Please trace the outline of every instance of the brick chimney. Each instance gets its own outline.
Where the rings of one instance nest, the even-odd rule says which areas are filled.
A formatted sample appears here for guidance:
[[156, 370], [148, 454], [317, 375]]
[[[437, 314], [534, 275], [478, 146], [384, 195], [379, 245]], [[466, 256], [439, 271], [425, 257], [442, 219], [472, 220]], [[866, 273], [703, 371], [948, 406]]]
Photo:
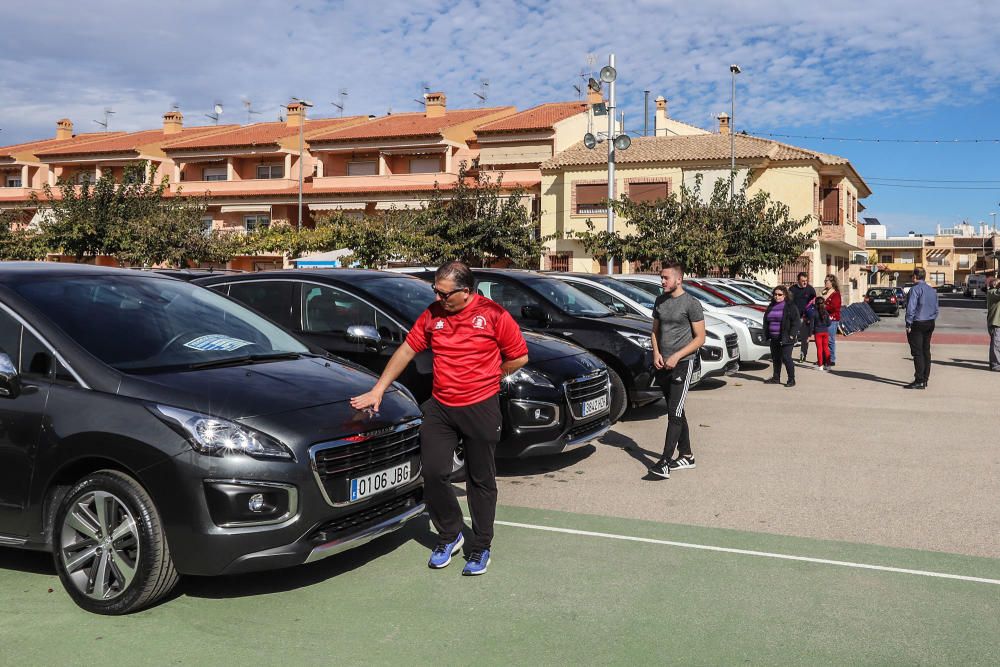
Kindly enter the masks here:
[[655, 99], [656, 108], [654, 122], [654, 136], [667, 136], [666, 125], [666, 120], [669, 118], [668, 113], [667, 100], [661, 95]]
[[300, 103], [292, 101], [286, 107], [287, 111], [286, 122], [287, 127], [298, 127], [303, 124], [305, 113], [305, 108]]
[[728, 115], [724, 112], [718, 115], [719, 127], [719, 133], [722, 135], [730, 135], [730, 119]]
[[167, 112], [163, 116], [163, 133], [166, 135], [176, 134], [181, 132], [183, 127], [183, 114], [177, 110], [172, 110]]
[[73, 125], [72, 121], [66, 118], [64, 118], [57, 121], [57, 129], [55, 138], [60, 140], [65, 139], [73, 138]]
[[587, 104], [590, 105], [602, 103], [604, 100], [601, 92], [593, 89], [588, 86], [587, 93]]
[[427, 118], [438, 117], [443, 117], [446, 113], [446, 95], [442, 92], [424, 93], [425, 105], [425, 114]]

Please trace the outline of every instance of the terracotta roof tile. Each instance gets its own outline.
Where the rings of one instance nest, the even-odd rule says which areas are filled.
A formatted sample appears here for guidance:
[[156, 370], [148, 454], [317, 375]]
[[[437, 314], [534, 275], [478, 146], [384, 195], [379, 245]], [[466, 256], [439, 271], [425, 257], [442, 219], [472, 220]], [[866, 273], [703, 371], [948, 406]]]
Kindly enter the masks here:
[[[259, 146], [275, 144], [284, 138], [298, 135], [298, 127], [289, 127], [285, 122], [267, 122], [253, 124], [190, 139], [184, 138], [166, 142], [163, 147], [165, 151], [196, 150], [205, 149]], [[307, 120], [303, 132], [307, 135], [338, 128], [357, 122], [364, 117], [357, 116], [353, 117]]]
[[35, 149], [41, 149], [49, 147], [59, 141], [67, 141], [51, 138], [49, 139], [37, 140], [11, 145], [0, 147], [0, 158], [12, 158], [15, 154], [19, 154], [27, 152], [30, 153]]
[[220, 128], [213, 126], [197, 126], [182, 129], [180, 133], [176, 134], [165, 135], [162, 129], [148, 130], [118, 134], [114, 136], [78, 144], [70, 144], [52, 147], [35, 153], [40, 156], [50, 157], [64, 155], [86, 155], [136, 152], [140, 147], [161, 142], [166, 138], [183, 137], [192, 137], [213, 132]]
[[17, 148], [17, 152], [30, 152], [35, 155], [52, 150], [57, 150], [63, 147], [80, 147], [112, 137], [123, 136], [125, 132], [96, 132], [94, 133], [83, 133], [75, 135], [67, 139], [49, 139], [26, 143], [0, 149], [0, 155], [7, 153], [6, 148]]
[[405, 137], [430, 136], [438, 135], [446, 128], [507, 110], [513, 111], [514, 107], [494, 107], [478, 109], [447, 111], [444, 115], [437, 117], [428, 117], [422, 112], [395, 114], [378, 118], [362, 124], [338, 130], [334, 129], [329, 132], [314, 133], [310, 138], [311, 143], [323, 143]]
[[[634, 139], [629, 149], [616, 153], [618, 163], [683, 162], [689, 161], [729, 159], [731, 155], [731, 136], [719, 134], [658, 137], [639, 137]], [[751, 136], [738, 134], [735, 138], [735, 158], [740, 159], [769, 159], [777, 161], [802, 160], [819, 160], [825, 164], [848, 164], [846, 159]], [[568, 166], [600, 165], [606, 163], [607, 157], [605, 151], [588, 149], [580, 142], [555, 155], [541, 165], [541, 169], [555, 169]]]
[[583, 102], [559, 102], [543, 104], [502, 119], [494, 121], [478, 127], [475, 132], [479, 134], [509, 132], [520, 132], [552, 129], [555, 123], [587, 111], [587, 105]]

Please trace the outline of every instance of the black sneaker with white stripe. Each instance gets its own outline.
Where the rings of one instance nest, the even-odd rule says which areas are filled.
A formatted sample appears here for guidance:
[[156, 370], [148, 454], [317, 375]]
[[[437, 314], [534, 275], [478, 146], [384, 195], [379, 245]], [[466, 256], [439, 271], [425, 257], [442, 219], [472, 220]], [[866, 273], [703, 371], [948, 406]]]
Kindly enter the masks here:
[[667, 479], [669, 479], [669, 473], [670, 469], [669, 467], [670, 461], [662, 457], [660, 460], [648, 468], [648, 472], [654, 475]]
[[676, 459], [670, 460], [667, 464], [670, 471], [674, 471], [684, 469], [692, 469], [696, 467], [694, 456], [681, 456]]

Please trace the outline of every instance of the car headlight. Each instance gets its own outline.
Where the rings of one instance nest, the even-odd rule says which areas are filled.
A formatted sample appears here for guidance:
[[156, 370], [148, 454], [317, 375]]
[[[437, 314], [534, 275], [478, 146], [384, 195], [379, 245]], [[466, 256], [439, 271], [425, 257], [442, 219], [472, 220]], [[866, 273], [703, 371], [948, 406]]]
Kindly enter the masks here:
[[761, 328], [763, 325], [762, 320], [758, 321], [748, 317], [739, 316], [735, 315], [729, 316], [738, 322], [749, 328]]
[[556, 386], [547, 378], [539, 372], [523, 367], [513, 373], [504, 377], [504, 382], [510, 384], [518, 383], [522, 382], [541, 387], [552, 388]]
[[646, 350], [652, 350], [652, 341], [650, 335], [646, 334], [633, 333], [631, 332], [618, 331], [619, 334], [632, 343]]
[[224, 456], [232, 454], [244, 454], [256, 458], [270, 458], [293, 459], [292, 453], [286, 446], [264, 434], [231, 421], [199, 413], [163, 405], [155, 405], [150, 408], [158, 416], [185, 436], [195, 450], [203, 454], [213, 456]]

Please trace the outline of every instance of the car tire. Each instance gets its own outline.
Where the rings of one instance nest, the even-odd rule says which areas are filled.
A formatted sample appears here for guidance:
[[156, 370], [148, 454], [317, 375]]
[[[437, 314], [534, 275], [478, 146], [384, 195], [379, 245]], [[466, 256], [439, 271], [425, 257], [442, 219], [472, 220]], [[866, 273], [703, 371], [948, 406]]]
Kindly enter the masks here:
[[619, 421], [625, 413], [629, 406], [627, 389], [621, 378], [616, 371], [609, 367], [607, 370], [611, 389], [611, 403], [610, 416], [612, 423]]
[[88, 475], [75, 484], [60, 503], [53, 527], [54, 563], [62, 584], [77, 605], [90, 612], [107, 615], [127, 614], [151, 605], [169, 593], [177, 584], [179, 577], [174, 567], [160, 517], [150, 496], [134, 478], [118, 471], [103, 470]]
[[892, 313], [893, 318], [894, 317], [898, 317], [900, 312], [898, 308]]

